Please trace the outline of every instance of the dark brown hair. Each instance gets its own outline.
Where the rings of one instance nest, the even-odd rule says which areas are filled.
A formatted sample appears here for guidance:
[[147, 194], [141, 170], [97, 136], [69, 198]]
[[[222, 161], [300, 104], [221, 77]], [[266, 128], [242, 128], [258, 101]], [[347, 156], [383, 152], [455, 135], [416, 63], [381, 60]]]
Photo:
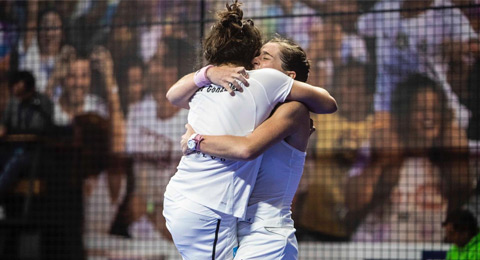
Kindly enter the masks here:
[[243, 12], [240, 8], [241, 4], [237, 0], [232, 4], [226, 4], [226, 10], [217, 12], [217, 21], [212, 27], [204, 42], [204, 57], [209, 64], [218, 65], [230, 63], [252, 69], [252, 59], [258, 54], [262, 44], [262, 40], [261, 33], [257, 27], [255, 27], [252, 20], [243, 20]]
[[296, 75], [295, 80], [306, 82], [309, 76], [310, 64], [307, 58], [305, 51], [300, 46], [290, 39], [284, 38], [278, 35], [277, 35], [269, 41], [267, 42], [279, 44], [280, 48], [280, 58], [282, 62], [282, 69], [286, 71], [295, 71]]

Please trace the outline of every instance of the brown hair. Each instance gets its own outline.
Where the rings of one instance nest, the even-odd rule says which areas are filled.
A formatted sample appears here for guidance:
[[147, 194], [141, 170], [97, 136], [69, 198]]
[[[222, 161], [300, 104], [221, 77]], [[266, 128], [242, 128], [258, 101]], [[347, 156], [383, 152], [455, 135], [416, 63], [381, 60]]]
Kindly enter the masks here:
[[261, 33], [257, 27], [255, 27], [252, 20], [243, 20], [243, 12], [240, 8], [241, 4], [237, 0], [232, 4], [226, 4], [226, 10], [217, 12], [217, 21], [212, 27], [204, 42], [204, 57], [209, 64], [218, 65], [230, 63], [252, 69], [252, 59], [258, 54], [262, 44], [262, 40]]

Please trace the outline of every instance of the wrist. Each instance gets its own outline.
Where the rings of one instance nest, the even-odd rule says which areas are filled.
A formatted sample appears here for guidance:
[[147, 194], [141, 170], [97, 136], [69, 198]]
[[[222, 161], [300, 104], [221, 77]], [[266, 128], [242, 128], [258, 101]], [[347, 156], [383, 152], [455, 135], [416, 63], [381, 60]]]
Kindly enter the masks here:
[[208, 79], [207, 74], [208, 69], [209, 69], [214, 66], [212, 65], [207, 65], [196, 72], [194, 76], [194, 81], [196, 86], [200, 88], [201, 87], [211, 84], [212, 82]]
[[191, 135], [187, 142], [187, 154], [194, 153], [192, 152], [200, 151], [200, 144], [203, 139], [204, 139], [202, 135], [195, 133]]

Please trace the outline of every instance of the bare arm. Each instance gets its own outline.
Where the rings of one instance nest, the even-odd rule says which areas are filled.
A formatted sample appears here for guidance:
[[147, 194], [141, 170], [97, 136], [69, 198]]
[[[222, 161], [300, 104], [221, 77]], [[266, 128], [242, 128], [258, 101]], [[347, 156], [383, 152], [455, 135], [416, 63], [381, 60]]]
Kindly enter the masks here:
[[[289, 102], [279, 106], [272, 116], [255, 129], [249, 136], [203, 136], [204, 140], [200, 144], [200, 151], [207, 154], [237, 160], [251, 160], [257, 157], [275, 143], [295, 133], [301, 127], [305, 127], [305, 142], [304, 147], [296, 147], [305, 150], [308, 139], [310, 126], [308, 110], [301, 104], [297, 102]], [[186, 149], [186, 141], [195, 131], [187, 124], [187, 131], [182, 137], [182, 147], [185, 152]]]
[[346, 200], [346, 205], [349, 211], [356, 212], [361, 211], [370, 205], [374, 205], [385, 198], [391, 190], [391, 188], [397, 185], [399, 178], [401, 164], [403, 163], [403, 153], [400, 148], [399, 138], [396, 132], [392, 129], [390, 124], [382, 122], [376, 124], [372, 133], [371, 140], [371, 149], [372, 154], [367, 166], [361, 170], [361, 174], [348, 178], [346, 185], [346, 192], [345, 196]]
[[[299, 101], [306, 105], [310, 111], [319, 114], [332, 113], [337, 110], [337, 104], [335, 100], [325, 89], [302, 82], [298, 81], [294, 81], [291, 91], [287, 97], [287, 101]], [[247, 81], [248, 75], [243, 67], [231, 67], [223, 66], [221, 67], [213, 67], [207, 70], [207, 78], [209, 78], [211, 82], [224, 87], [233, 95], [234, 92], [229, 85], [230, 83], [234, 84], [237, 89], [242, 90], [238, 81], [242, 82], [245, 86], [249, 86]], [[198, 89], [193, 80], [194, 73], [190, 73], [182, 78], [170, 88], [166, 95], [167, 99], [173, 104], [180, 107], [188, 109], [189, 107], [188, 103], [190, 99]]]
[[[231, 82], [237, 90], [241, 91], [242, 88], [238, 81], [242, 82], [246, 87], [249, 84], [247, 80], [248, 76], [244, 67], [236, 67], [220, 66], [218, 67], [214, 66], [206, 71], [206, 77], [213, 83], [224, 87], [233, 96], [234, 92], [230, 86]], [[189, 109], [189, 101], [198, 89], [194, 81], [194, 77], [195, 73], [190, 73], [179, 80], [170, 88], [166, 95], [167, 98], [173, 105], [184, 108]]]
[[118, 93], [118, 87], [114, 76], [113, 65], [113, 61], [110, 52], [102, 46], [97, 46], [94, 50], [91, 56], [92, 60], [97, 60], [93, 63], [98, 65], [98, 69], [103, 75], [107, 92], [107, 100], [109, 108], [111, 139], [112, 137], [111, 148], [112, 152], [125, 152], [125, 126], [126, 124], [124, 116], [121, 110], [119, 94]]
[[287, 95], [287, 100], [293, 100], [301, 102], [306, 105], [309, 110], [314, 113], [321, 114], [326, 114], [335, 112], [337, 109], [337, 104], [335, 99], [330, 95], [328, 91], [320, 87], [316, 87], [306, 83], [298, 81], [294, 81], [292, 88], [288, 96]]

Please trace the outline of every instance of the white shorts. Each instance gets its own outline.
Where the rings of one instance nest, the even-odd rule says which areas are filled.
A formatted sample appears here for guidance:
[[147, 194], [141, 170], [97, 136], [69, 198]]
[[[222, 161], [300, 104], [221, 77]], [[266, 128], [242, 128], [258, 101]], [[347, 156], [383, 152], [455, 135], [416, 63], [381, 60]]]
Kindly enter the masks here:
[[206, 214], [197, 214], [182, 207], [182, 203], [178, 203], [167, 196], [164, 197], [164, 209], [163, 213], [166, 220], [166, 225], [172, 236], [175, 245], [184, 260], [205, 260], [220, 259], [231, 260], [234, 256], [234, 251], [238, 245], [237, 241], [236, 230], [237, 218], [217, 212], [218, 217]]
[[278, 260], [282, 259], [289, 260], [293, 260], [298, 259], [298, 246], [295, 234], [295, 228], [291, 225], [282, 226], [274, 225], [269, 227], [268, 223], [255, 223], [239, 222], [238, 227], [238, 235], [239, 247], [234, 260], [258, 259], [259, 260]]

